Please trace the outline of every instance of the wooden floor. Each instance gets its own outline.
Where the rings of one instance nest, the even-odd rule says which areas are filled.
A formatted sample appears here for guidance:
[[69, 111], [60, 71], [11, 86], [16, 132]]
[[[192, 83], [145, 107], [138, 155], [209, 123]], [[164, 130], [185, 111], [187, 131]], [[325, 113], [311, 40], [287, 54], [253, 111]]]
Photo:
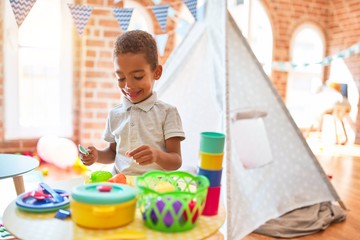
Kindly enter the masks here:
[[[312, 144], [311, 147], [313, 151], [316, 155], [325, 172], [332, 177], [331, 181], [334, 187], [347, 208], [346, 212], [347, 216], [345, 221], [341, 223], [333, 224], [324, 231], [314, 234], [298, 238], [293, 238], [291, 239], [312, 240], [316, 240], [320, 239], [329, 240], [351, 240], [360, 239], [360, 146], [324, 145], [316, 144]], [[243, 239], [246, 240], [271, 240], [276, 238], [267, 237], [262, 235], [252, 233]]]

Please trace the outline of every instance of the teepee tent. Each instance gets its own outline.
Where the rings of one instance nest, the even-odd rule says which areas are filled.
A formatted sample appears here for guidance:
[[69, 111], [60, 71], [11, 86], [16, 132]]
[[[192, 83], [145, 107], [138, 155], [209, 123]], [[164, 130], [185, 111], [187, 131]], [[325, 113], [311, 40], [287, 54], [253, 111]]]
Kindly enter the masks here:
[[[226, 8], [226, 1], [208, 0], [205, 20], [196, 23], [188, 35], [167, 61], [162, 78], [156, 86], [159, 98], [176, 106], [180, 113], [187, 138], [182, 144], [183, 161], [185, 165], [197, 166], [200, 137], [202, 131], [214, 131], [226, 133], [226, 148], [222, 187], [222, 191], [226, 197], [227, 220], [226, 222], [228, 239], [240, 239], [256, 229], [270, 219], [276, 218], [292, 210], [318, 203], [329, 201], [341, 201], [301, 134], [271, 82], [263, 71], [247, 43]], [[247, 151], [253, 156], [244, 156], [260, 160], [258, 165], [250, 166], [245, 164], [243, 152]], [[265, 156], [269, 159], [261, 163]], [[255, 132], [255, 137], [248, 133]]]

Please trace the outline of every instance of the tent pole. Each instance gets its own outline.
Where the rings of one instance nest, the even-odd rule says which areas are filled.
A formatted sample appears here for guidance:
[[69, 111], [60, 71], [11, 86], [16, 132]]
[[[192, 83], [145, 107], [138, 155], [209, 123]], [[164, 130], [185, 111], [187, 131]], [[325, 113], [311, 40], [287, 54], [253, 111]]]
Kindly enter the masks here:
[[232, 204], [231, 197], [231, 147], [230, 124], [230, 115], [229, 92], [229, 76], [228, 71], [229, 73], [228, 64], [228, 36], [227, 21], [228, 17], [227, 4], [227, 0], [225, 0], [224, 14], [225, 16], [225, 73], [225, 87], [224, 91], [225, 101], [225, 120], [226, 142], [226, 197], [227, 203], [226, 201], [227, 214], [226, 218], [227, 222], [226, 226], [227, 234], [227, 238], [231, 240], [232, 232], [232, 226], [230, 209], [232, 209], [231, 204]]

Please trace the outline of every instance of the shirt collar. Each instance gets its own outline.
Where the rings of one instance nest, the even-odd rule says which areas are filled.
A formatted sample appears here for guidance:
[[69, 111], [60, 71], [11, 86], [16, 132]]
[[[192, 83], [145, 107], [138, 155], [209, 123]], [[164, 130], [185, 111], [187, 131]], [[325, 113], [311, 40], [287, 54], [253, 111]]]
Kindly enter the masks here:
[[125, 97], [122, 98], [123, 105], [127, 111], [128, 110], [130, 109], [130, 108], [135, 106], [141, 109], [146, 112], [147, 112], [153, 107], [157, 100], [157, 96], [156, 92], [153, 92], [151, 96], [145, 100], [139, 103], [134, 104]]

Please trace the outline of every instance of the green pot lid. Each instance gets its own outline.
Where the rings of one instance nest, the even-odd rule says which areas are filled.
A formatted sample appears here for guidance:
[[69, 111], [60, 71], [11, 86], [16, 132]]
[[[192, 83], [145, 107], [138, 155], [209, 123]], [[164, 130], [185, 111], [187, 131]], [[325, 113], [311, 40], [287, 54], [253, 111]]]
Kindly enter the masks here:
[[132, 200], [137, 196], [137, 192], [134, 188], [124, 184], [107, 183], [103, 182], [101, 183], [94, 183], [77, 186], [72, 190], [71, 195], [73, 199], [79, 202], [99, 205], [116, 204], [123, 203]]

